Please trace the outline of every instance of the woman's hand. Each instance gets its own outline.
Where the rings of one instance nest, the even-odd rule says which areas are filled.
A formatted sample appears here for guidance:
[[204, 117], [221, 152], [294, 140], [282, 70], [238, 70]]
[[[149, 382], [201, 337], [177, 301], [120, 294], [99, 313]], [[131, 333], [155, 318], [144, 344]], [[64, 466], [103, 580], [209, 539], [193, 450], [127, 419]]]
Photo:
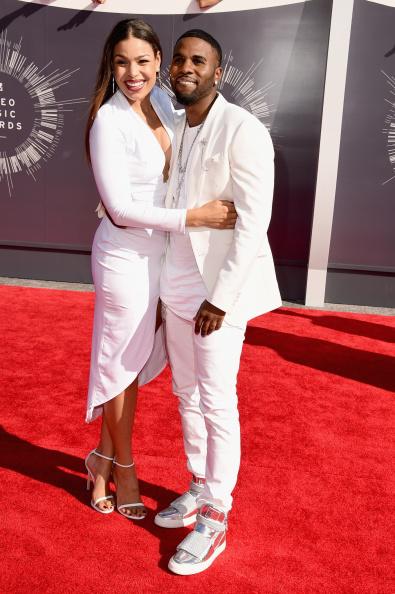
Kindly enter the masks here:
[[198, 0], [198, 1], [200, 8], [205, 8], [213, 6], [219, 3], [222, 0]]
[[237, 213], [232, 202], [225, 200], [213, 200], [200, 207], [193, 209], [187, 210], [186, 223], [186, 227], [201, 227], [203, 226], [215, 229], [234, 229], [237, 218]]

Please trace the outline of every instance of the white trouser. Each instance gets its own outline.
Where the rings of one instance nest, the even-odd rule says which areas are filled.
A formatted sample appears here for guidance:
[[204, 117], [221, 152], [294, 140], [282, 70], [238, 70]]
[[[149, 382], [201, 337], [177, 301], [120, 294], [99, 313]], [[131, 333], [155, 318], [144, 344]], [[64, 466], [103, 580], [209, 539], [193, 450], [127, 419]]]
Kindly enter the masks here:
[[231, 494], [235, 486], [240, 463], [240, 429], [237, 402], [236, 383], [245, 331], [245, 327], [235, 327], [224, 323], [220, 329], [205, 337], [194, 334], [194, 323], [183, 319], [174, 314], [169, 308], [165, 308], [165, 315], [167, 346], [172, 375], [174, 393], [178, 396], [188, 468], [196, 476], [206, 478], [205, 488], [198, 500], [198, 505], [207, 502], [226, 512], [231, 509], [232, 501]]

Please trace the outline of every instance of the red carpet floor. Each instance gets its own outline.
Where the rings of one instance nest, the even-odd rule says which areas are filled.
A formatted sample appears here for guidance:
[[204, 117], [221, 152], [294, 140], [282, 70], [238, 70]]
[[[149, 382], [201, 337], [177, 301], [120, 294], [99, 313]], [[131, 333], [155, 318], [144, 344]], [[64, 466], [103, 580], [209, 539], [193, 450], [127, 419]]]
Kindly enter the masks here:
[[165, 531], [152, 525], [154, 512], [182, 491], [187, 483], [175, 398], [171, 394], [168, 372], [142, 391], [135, 433], [135, 453], [143, 497], [151, 512], [146, 523], [134, 524], [115, 513], [104, 517], [91, 510], [84, 480], [83, 457], [96, 443], [98, 424], [84, 425], [93, 299], [94, 294], [0, 286], [1, 365], [2, 369], [0, 455], [2, 507], [0, 593], [175, 593], [394, 594], [395, 467], [394, 356], [395, 323], [393, 318], [291, 309], [283, 309], [253, 321], [247, 333], [239, 379], [243, 458], [228, 537], [228, 549], [208, 572], [194, 577], [175, 577], [166, 570], [167, 560], [186, 530]]

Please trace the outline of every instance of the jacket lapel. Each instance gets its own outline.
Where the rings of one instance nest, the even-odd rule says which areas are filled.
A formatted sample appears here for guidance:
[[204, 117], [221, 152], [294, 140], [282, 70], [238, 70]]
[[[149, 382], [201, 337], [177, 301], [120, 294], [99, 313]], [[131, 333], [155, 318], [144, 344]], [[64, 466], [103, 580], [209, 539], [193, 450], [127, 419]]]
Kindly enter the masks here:
[[188, 169], [188, 174], [186, 182], [187, 202], [187, 207], [193, 207], [199, 198], [201, 186], [204, 178], [203, 174], [203, 164], [206, 158], [206, 152], [208, 152], [211, 133], [213, 127], [218, 121], [227, 103], [226, 99], [219, 93], [206, 118], [196, 144], [193, 148]]
[[173, 196], [176, 189], [176, 181], [177, 177], [176, 173], [177, 169], [177, 162], [178, 152], [181, 140], [182, 134], [185, 124], [185, 112], [183, 110], [175, 113], [175, 132], [173, 141], [172, 146], [172, 154], [170, 166], [168, 186], [165, 202], [165, 206], [168, 208], [173, 208]]

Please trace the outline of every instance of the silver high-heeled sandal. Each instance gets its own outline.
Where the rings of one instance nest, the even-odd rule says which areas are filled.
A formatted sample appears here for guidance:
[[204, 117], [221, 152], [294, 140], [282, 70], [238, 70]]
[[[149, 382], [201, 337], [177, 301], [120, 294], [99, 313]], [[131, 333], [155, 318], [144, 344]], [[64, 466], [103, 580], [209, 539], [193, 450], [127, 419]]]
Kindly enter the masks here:
[[[147, 514], [147, 511], [144, 504], [140, 502], [134, 503], [129, 503], [118, 505], [117, 503], [117, 509], [119, 513], [128, 519], [135, 520], [139, 521], [145, 519]], [[125, 512], [121, 510], [130, 509], [141, 507], [145, 509], [145, 514], [137, 516], [130, 514], [123, 513]], [[130, 468], [134, 466], [134, 462], [130, 463], [132, 464], [125, 465], [118, 463], [114, 458], [114, 465], [123, 468]], [[114, 476], [115, 485], [117, 486], [116, 481]]]
[[[88, 460], [91, 455], [94, 454], [99, 457], [113, 462], [114, 459], [106, 456], [96, 451], [94, 448], [85, 458], [85, 465], [87, 472], [87, 489], [89, 491], [91, 480], [94, 486], [96, 478], [88, 465]], [[112, 504], [112, 507], [108, 508], [101, 509], [98, 505], [100, 502], [111, 499], [114, 500], [114, 495], [107, 495], [99, 498], [95, 500], [91, 499], [91, 505], [94, 510], [100, 513], [104, 514], [108, 514], [114, 512], [114, 504]]]

